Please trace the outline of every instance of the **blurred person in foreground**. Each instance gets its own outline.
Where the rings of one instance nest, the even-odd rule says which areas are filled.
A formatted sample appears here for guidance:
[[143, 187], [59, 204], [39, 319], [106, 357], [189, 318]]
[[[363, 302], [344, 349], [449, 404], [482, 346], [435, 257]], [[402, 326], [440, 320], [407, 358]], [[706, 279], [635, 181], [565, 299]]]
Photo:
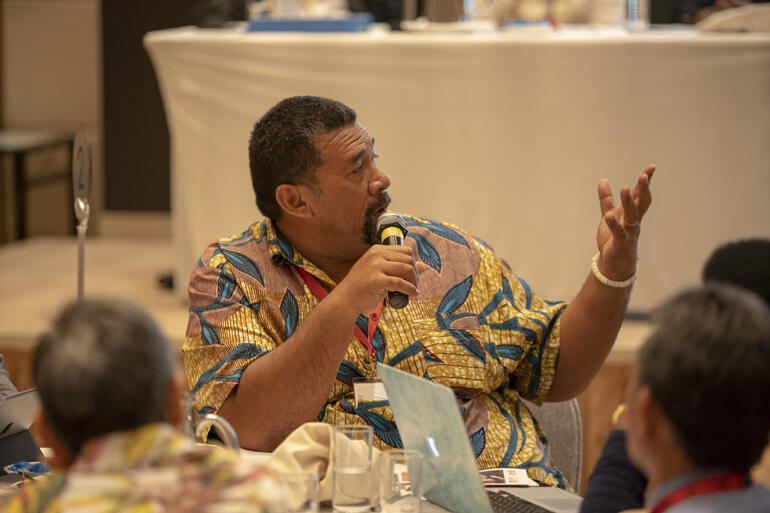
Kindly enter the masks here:
[[21, 487], [15, 496], [0, 498], [0, 510], [5, 512], [150, 511], [198, 512], [215, 511], [271, 511], [275, 491], [264, 470], [246, 465], [233, 452], [196, 446], [178, 431], [183, 419], [181, 400], [182, 385], [175, 356], [155, 322], [136, 306], [123, 301], [88, 300], [68, 305], [56, 318], [50, 331], [42, 336], [33, 361], [33, 376], [42, 404], [42, 412], [38, 419], [42, 445], [53, 448], [55, 456], [49, 463], [56, 471]]
[[[644, 494], [649, 482], [645, 474], [630, 462], [627, 452], [625, 427], [627, 420], [623, 415], [615, 419], [618, 428], [610, 432], [600, 457], [588, 481], [581, 511], [588, 513], [616, 513], [620, 511], [641, 508], [644, 503]], [[720, 283], [744, 288], [757, 294], [770, 307], [770, 239], [747, 239], [727, 243], [716, 249], [709, 257], [702, 270], [702, 279], [705, 284]], [[770, 446], [765, 449], [761, 462], [754, 466], [750, 474], [754, 482], [760, 482], [770, 486]]]
[[[194, 268], [189, 282], [190, 313], [184, 350], [186, 375], [201, 412], [217, 411], [233, 425], [244, 448], [270, 452], [292, 431], [306, 422], [372, 425], [378, 449], [402, 446], [390, 405], [384, 400], [356, 402], [353, 382], [358, 378], [377, 379], [377, 362], [453, 387], [480, 468], [523, 467], [531, 478], [551, 486], [570, 487], [551, 460], [546, 436], [520, 398], [537, 402], [569, 400], [584, 390], [606, 358], [618, 332], [636, 274], [638, 240], [643, 217], [652, 202], [650, 182], [656, 167], [645, 168], [633, 186], [620, 189], [621, 205], [615, 206], [609, 180], [599, 180], [597, 250], [582, 287], [570, 303], [545, 301], [482, 240], [449, 223], [404, 215], [404, 245], [380, 245], [376, 227], [390, 204], [388, 175], [380, 168], [373, 140], [349, 106], [327, 98], [305, 96], [282, 99], [255, 124], [249, 146], [251, 176], [258, 207], [266, 217], [234, 235], [209, 244]], [[390, 290], [409, 296], [408, 304], [399, 309], [385, 301]], [[517, 217], [501, 211], [501, 219]]]
[[770, 511], [770, 489], [762, 484], [752, 484], [749, 473], [767, 445], [770, 431], [770, 312], [767, 306], [756, 294], [728, 285], [710, 284], [701, 289], [688, 290], [667, 301], [656, 314], [655, 329], [640, 350], [635, 371], [626, 393], [628, 457], [649, 477], [649, 490], [644, 504], [653, 513], [738, 512], [757, 513]]

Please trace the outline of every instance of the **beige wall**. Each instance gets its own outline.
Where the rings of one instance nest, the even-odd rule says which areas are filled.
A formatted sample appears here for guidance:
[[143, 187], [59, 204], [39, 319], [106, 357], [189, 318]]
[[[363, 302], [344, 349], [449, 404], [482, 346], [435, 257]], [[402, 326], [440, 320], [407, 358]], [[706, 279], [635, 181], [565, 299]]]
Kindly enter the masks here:
[[[89, 234], [96, 231], [100, 211], [103, 207], [103, 152], [101, 0], [1, 0], [2, 40], [2, 124], [4, 129], [38, 129], [74, 132], [81, 125], [87, 125], [91, 137], [93, 153], [92, 221], [89, 226]], [[30, 234], [58, 232], [66, 223], [71, 207], [65, 184], [35, 190], [30, 199], [31, 208], [29, 212]], [[36, 156], [30, 164], [31, 171], [58, 158], [55, 152], [51, 155]]]

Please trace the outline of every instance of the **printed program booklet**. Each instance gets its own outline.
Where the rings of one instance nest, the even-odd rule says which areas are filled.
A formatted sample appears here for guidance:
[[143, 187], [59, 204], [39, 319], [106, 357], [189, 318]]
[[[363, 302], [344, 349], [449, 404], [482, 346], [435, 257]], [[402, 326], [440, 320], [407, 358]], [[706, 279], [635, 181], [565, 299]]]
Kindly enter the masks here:
[[516, 486], [520, 487], [535, 486], [539, 486], [537, 482], [528, 477], [526, 470], [522, 469], [504, 468], [494, 468], [496, 469], [481, 470], [480, 473], [483, 485], [486, 486]]

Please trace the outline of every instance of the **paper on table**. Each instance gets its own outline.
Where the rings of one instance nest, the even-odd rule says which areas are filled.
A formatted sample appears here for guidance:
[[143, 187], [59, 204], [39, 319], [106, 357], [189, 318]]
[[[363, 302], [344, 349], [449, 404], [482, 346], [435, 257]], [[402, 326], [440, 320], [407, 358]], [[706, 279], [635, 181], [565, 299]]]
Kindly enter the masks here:
[[527, 476], [526, 470], [522, 469], [504, 468], [494, 468], [496, 469], [481, 470], [480, 473], [483, 486], [506, 486], [535, 487], [540, 485], [536, 482]]

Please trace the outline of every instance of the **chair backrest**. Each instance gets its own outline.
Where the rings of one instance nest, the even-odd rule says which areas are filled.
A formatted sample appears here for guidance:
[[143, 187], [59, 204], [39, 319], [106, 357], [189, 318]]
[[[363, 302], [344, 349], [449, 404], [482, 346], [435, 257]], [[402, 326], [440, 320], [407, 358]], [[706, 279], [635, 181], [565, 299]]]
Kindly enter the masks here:
[[571, 486], [579, 493], [580, 485], [582, 458], [582, 425], [579, 406], [576, 398], [569, 401], [553, 403], [545, 403], [541, 406], [536, 406], [530, 402], [524, 401], [526, 405], [545, 432], [551, 448], [551, 456], [556, 467], [560, 469]]

